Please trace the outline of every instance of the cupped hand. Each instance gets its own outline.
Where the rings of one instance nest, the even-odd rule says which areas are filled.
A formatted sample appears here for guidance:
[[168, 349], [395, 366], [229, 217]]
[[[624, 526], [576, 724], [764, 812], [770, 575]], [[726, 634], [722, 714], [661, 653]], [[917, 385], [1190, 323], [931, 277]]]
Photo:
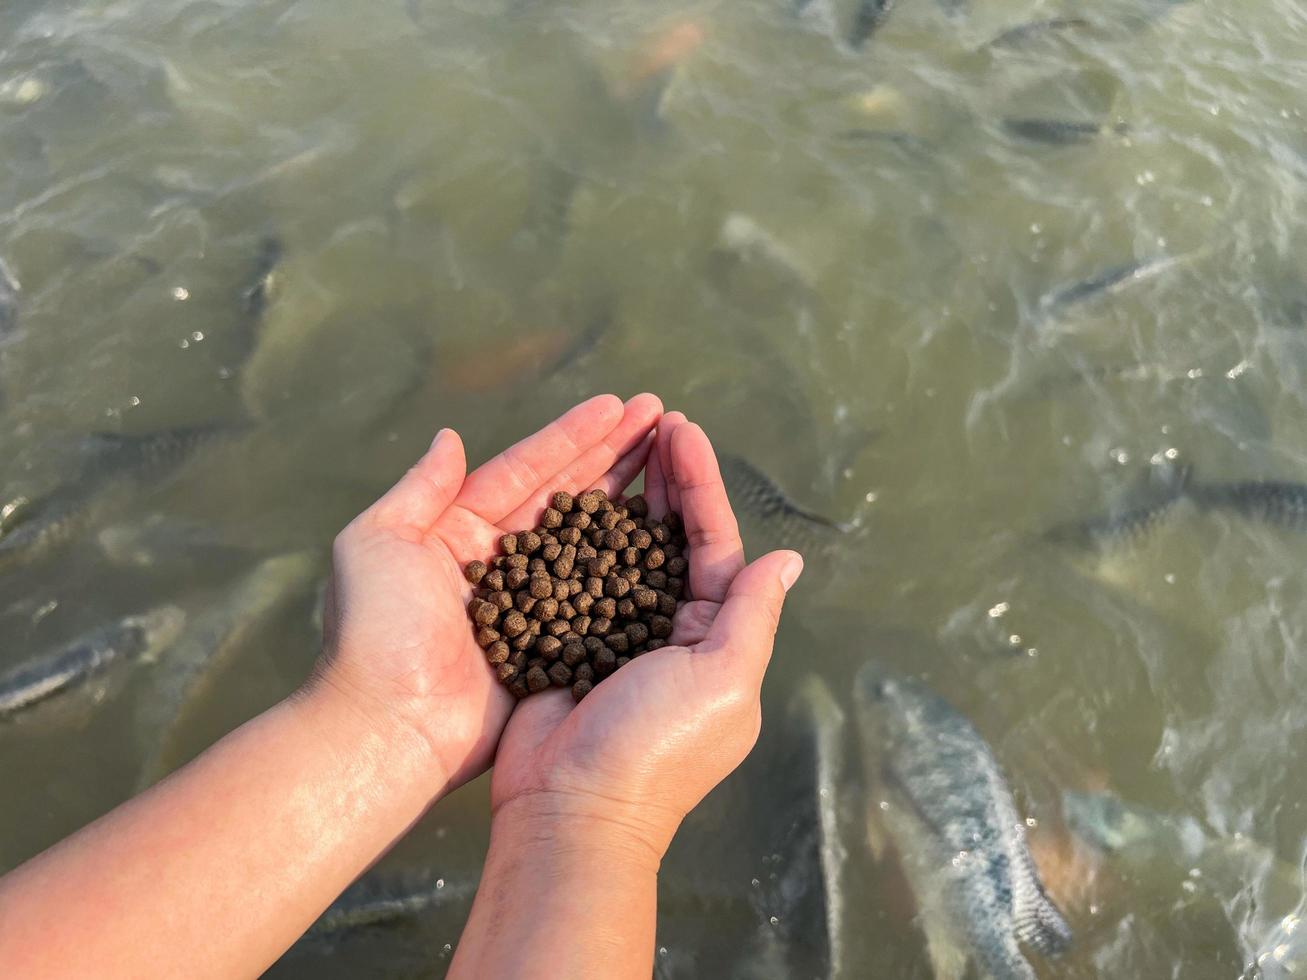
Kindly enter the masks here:
[[492, 780], [492, 805], [496, 814], [524, 810], [528, 822], [605, 820], [660, 858], [686, 813], [741, 762], [756, 742], [761, 722], [760, 692], [784, 598], [802, 570], [802, 558], [794, 552], [772, 552], [746, 567], [742, 544], [713, 450], [702, 428], [671, 412], [661, 421], [648, 465], [645, 496], [655, 518], [672, 509], [682, 514], [688, 540], [689, 600], [676, 612], [669, 646], [639, 656], [602, 682], [578, 705], [566, 690], [546, 691], [523, 700], [513, 714], [498, 748]]
[[336, 538], [324, 623], [324, 652], [315, 680], [338, 689], [386, 734], [417, 735], [429, 748], [439, 779], [451, 789], [487, 768], [514, 701], [499, 683], [474, 639], [466, 609], [473, 590], [461, 571], [466, 562], [493, 554], [500, 536], [535, 526], [550, 494], [557, 488], [575, 492], [597, 485], [616, 493], [645, 467], [662, 409], [657, 397], [644, 393], [624, 404], [611, 394], [592, 398], [467, 475], [463, 443], [453, 430], [441, 430], [423, 458], [384, 496], [348, 525]]

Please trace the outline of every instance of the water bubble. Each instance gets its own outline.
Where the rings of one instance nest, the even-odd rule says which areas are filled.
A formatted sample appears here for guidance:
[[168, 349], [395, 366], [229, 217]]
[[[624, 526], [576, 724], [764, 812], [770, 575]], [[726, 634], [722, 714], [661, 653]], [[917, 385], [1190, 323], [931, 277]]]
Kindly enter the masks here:
[[755, 877], [751, 879], [751, 883], [752, 887], [756, 888], [760, 887], [761, 883], [759, 879]]
[[773, 915], [769, 917], [769, 923], [773, 926], [779, 925], [779, 918]]
[[435, 886], [437, 890], [443, 889], [445, 885], [444, 879], [442, 878], [436, 880]]
[[1211, 208], [1214, 204], [1214, 198], [1210, 195], [1203, 195], [1200, 199], [1200, 202], [1203, 206]]
[[190, 346], [190, 341], [188, 338], [184, 338], [179, 341], [178, 346], [182, 349], [188, 349]]
[[881, 811], [889, 811], [889, 805], [888, 801], [881, 800], [878, 805]]
[[1000, 618], [1010, 610], [1010, 604], [1003, 600], [992, 607], [988, 611], [988, 616], [995, 619]]
[[1163, 579], [1167, 585], [1176, 585], [1177, 577], [1175, 573], [1168, 572], [1164, 574]]
[[1023, 641], [1021, 636], [1018, 634], [1011, 634], [1008, 638], [1008, 642], [1010, 646], [1015, 647], [1021, 646]]
[[1028, 817], [1025, 822], [1026, 826], [1033, 829], [1038, 827], [1038, 823], [1037, 819], [1032, 817]]
[[658, 950], [658, 954], [664, 957], [668, 955], [668, 949], [664, 946], [660, 946]]
[[217, 373], [220, 380], [229, 380], [235, 375], [231, 368], [224, 366], [219, 366]]
[[1100, 910], [1099, 906], [1096, 904], [1090, 904], [1089, 909], [1089, 913], [1095, 916], [1099, 914]]
[[190, 295], [189, 290], [182, 286], [176, 286], [171, 291], [171, 296], [177, 301], [185, 301], [189, 299]]
[[194, 331], [191, 335], [191, 339], [196, 342], [200, 342], [204, 340], [206, 335], [201, 331]]
[[1186, 377], [1191, 380], [1197, 380], [1203, 378], [1205, 373], [1202, 368], [1193, 368], [1186, 371]]
[[1250, 368], [1251, 365], [1246, 359], [1241, 361], [1233, 367], [1225, 372], [1226, 379], [1235, 380]]
[[1109, 456], [1119, 465], [1125, 465], [1129, 463], [1131, 458], [1129, 452], [1121, 446], [1113, 449], [1109, 452]]
[[864, 499], [866, 503], [871, 504], [876, 502], [878, 498], [878, 494], [874, 491], [870, 491], [865, 494]]
[[128, 405], [132, 407], [137, 407], [141, 404], [141, 400], [139, 396], [133, 395], [127, 399]]

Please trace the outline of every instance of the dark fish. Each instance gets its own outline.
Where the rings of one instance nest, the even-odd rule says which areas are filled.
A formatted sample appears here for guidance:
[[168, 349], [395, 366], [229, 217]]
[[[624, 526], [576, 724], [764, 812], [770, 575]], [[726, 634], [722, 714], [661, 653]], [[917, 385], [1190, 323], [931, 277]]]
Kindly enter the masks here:
[[185, 619], [184, 613], [176, 607], [164, 606], [146, 613], [127, 617], [121, 621], [86, 634], [64, 648], [22, 664], [0, 677], [0, 720], [10, 719], [57, 697], [65, 695], [118, 666], [133, 662], [152, 662], [181, 632]]
[[19, 297], [21, 290], [21, 285], [7, 264], [0, 257], [0, 340], [9, 335], [15, 329], [18, 319]]
[[1001, 980], [1034, 980], [1035, 974], [1019, 946], [1053, 957], [1069, 947], [1072, 937], [1068, 925], [1046, 894], [1025, 841], [1025, 828], [1001, 769], [983, 738], [952, 706], [919, 683], [893, 674], [870, 662], [857, 675], [854, 692], [871, 796], [868, 801], [869, 838], [879, 855], [892, 838], [913, 891], [936, 977], [962, 977], [968, 960], [975, 960], [982, 975]]
[[239, 430], [239, 425], [205, 425], [168, 430], [139, 436], [102, 433], [86, 437], [81, 444], [82, 468], [79, 478], [34, 501], [15, 501], [7, 507], [0, 523], [0, 569], [37, 558], [61, 546], [104, 513], [127, 502], [145, 486], [165, 479], [201, 446]]
[[1090, 21], [1080, 18], [1052, 18], [1033, 21], [1018, 25], [1003, 32], [993, 38], [982, 47], [989, 49], [1018, 47], [1047, 36], [1073, 30], [1083, 30], [1091, 27]]
[[1058, 289], [1040, 298], [1040, 309], [1046, 314], [1055, 314], [1102, 297], [1117, 294], [1135, 285], [1152, 280], [1166, 273], [1191, 262], [1206, 251], [1201, 251], [1177, 256], [1160, 256], [1126, 263], [1108, 268], [1087, 278]]
[[177, 765], [177, 728], [215, 673], [228, 666], [233, 658], [248, 648], [251, 640], [287, 603], [310, 588], [317, 571], [317, 560], [309, 553], [293, 553], [266, 559], [239, 581], [221, 600], [194, 617], [152, 674], [151, 689], [143, 694], [138, 725], [144, 746], [140, 788], [147, 788]]
[[277, 273], [283, 253], [282, 244], [275, 236], [265, 236], [260, 242], [251, 283], [241, 292], [242, 308], [246, 314], [256, 318], [261, 316], [275, 294], [277, 285]]
[[1007, 118], [1003, 120], [1004, 129], [1014, 136], [1032, 142], [1061, 146], [1087, 144], [1105, 135], [1113, 134], [1124, 135], [1130, 131], [1128, 125], [1122, 122], [1111, 125], [1096, 122], [1035, 118]]
[[1189, 489], [1189, 495], [1201, 508], [1234, 514], [1249, 519], [1292, 530], [1307, 530], [1307, 484], [1279, 481], [1243, 481], [1195, 485]]
[[923, 156], [927, 155], [930, 149], [927, 143], [914, 135], [900, 130], [887, 130], [863, 128], [856, 128], [843, 131], [838, 135], [841, 139], [851, 142], [889, 144], [908, 153]]
[[360, 929], [392, 926], [413, 921], [435, 908], [454, 905], [464, 908], [469, 905], [476, 891], [476, 884], [473, 880], [452, 884], [427, 871], [410, 871], [395, 873], [372, 873], [351, 885], [319, 918], [304, 936], [309, 940], [329, 939]]
[[858, 0], [848, 38], [850, 44], [856, 48], [862, 47], [884, 24], [895, 6], [896, 0]]
[[804, 509], [797, 505], [765, 474], [741, 457], [724, 453], [720, 458], [720, 467], [729, 497], [738, 511], [755, 520], [782, 545], [799, 551], [814, 550], [832, 542], [839, 536], [853, 530], [853, 524], [839, 522]]

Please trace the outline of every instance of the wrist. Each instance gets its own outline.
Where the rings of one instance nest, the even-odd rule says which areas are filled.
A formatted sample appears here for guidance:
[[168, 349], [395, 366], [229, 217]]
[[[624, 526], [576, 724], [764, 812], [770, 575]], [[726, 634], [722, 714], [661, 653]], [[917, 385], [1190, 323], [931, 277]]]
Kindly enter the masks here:
[[492, 813], [491, 846], [511, 847], [524, 853], [543, 853], [557, 863], [575, 865], [579, 871], [590, 865], [608, 869], [625, 869], [634, 873], [655, 875], [681, 819], [663, 810], [644, 810], [590, 796], [552, 790], [536, 790], [496, 804]]
[[448, 792], [450, 780], [448, 768], [430, 740], [391, 711], [342, 681], [336, 672], [329, 667], [319, 671], [287, 701], [291, 709], [318, 732], [321, 742], [341, 758], [375, 761], [388, 776], [387, 782], [394, 784], [414, 784], [423, 790], [428, 804]]

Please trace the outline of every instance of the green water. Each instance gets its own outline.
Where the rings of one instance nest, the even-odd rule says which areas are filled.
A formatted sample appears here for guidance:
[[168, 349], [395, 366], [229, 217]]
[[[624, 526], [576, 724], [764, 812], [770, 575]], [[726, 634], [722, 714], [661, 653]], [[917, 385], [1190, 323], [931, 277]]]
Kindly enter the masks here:
[[[74, 476], [69, 449], [81, 436], [253, 418], [258, 423], [130, 500], [48, 559], [5, 572], [0, 590], [0, 671], [116, 617], [168, 602], [202, 610], [266, 552], [317, 548], [400, 474], [442, 424], [457, 427], [480, 459], [593, 392], [654, 390], [813, 509], [859, 528], [816, 556], [792, 601], [765, 692], [766, 727], [756, 756], [688, 821], [665, 864], [658, 975], [824, 976], [823, 938], [812, 934], [817, 868], [788, 846], [793, 824], [817, 819], [779, 721], [799, 679], [816, 672], [840, 695], [869, 655], [930, 679], [991, 741], [1025, 814], [1056, 844], [1061, 790], [1105, 785], [1140, 803], [1261, 841], [1292, 866], [1305, 839], [1306, 536], [1215, 517], [1182, 515], [1139, 548], [1105, 555], [1048, 546], [1041, 533], [1121, 501], [1169, 452], [1203, 479], [1307, 478], [1307, 276], [1299, 260], [1307, 198], [1307, 13], [1289, 1], [1076, 4], [983, 0], [949, 15], [931, 0], [904, 0], [864, 50], [842, 43], [848, 4], [759, 0], [658, 5], [628, 0], [8, 1], [0, 11], [0, 257], [21, 285], [12, 326], [0, 340], [4, 498], [37, 494]], [[1277, 917], [1256, 874], [1235, 894], [1215, 895], [1191, 878], [1090, 859], [1061, 862], [1076, 947], [1040, 976], [1236, 977]], [[16, 864], [131, 794], [143, 754], [139, 671], [111, 695], [0, 729], [0, 871]], [[857, 778], [839, 794], [846, 832], [844, 948], [848, 975], [928, 977], [930, 969], [901, 878], [862, 846]], [[317, 652], [308, 596], [208, 685], [176, 737], [193, 752], [298, 685]], [[419, 922], [292, 950], [274, 976], [441, 976], [467, 911], [464, 899], [437, 905]], [[486, 843], [486, 787], [479, 782], [440, 805], [385, 862], [475, 880]], [[179, 516], [254, 547], [247, 557], [174, 549], [123, 569], [97, 545], [104, 524], [136, 526], [157, 514]], [[1124, 262], [1170, 257], [1169, 269], [1052, 316], [1040, 299]], [[1003, 119], [1102, 121], [1104, 135], [1060, 147], [1020, 140]], [[1088, 16], [1095, 24], [1012, 49], [982, 50], [987, 39], [1023, 21]], [[750, 524], [750, 550], [769, 546], [775, 529]]]

